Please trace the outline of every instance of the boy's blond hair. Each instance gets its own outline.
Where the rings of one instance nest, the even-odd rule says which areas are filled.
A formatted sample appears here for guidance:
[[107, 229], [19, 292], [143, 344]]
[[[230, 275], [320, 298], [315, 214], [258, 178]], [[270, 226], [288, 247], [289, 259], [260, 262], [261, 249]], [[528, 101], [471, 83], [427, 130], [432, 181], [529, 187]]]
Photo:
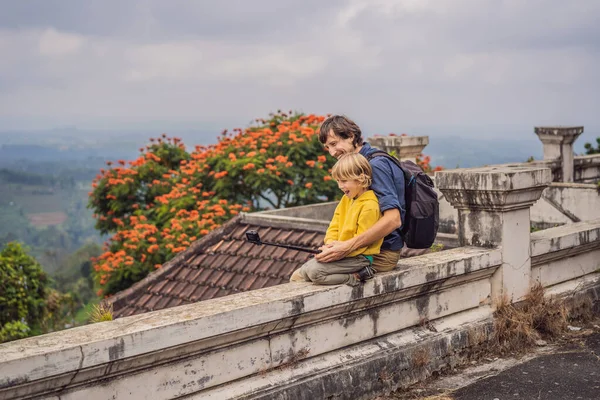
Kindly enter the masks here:
[[358, 181], [361, 186], [365, 188], [369, 188], [372, 182], [372, 170], [369, 162], [364, 156], [358, 153], [347, 153], [338, 159], [332, 170], [332, 176], [336, 181], [345, 180], [353, 180]]

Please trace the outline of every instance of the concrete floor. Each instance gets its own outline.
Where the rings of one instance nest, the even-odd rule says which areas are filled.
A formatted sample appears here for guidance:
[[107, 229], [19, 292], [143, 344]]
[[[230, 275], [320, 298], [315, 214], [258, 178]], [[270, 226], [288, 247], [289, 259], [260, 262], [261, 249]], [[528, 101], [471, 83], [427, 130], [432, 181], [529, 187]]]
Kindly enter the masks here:
[[465, 368], [414, 386], [405, 391], [399, 391], [386, 396], [379, 396], [372, 400], [424, 399], [433, 400], [519, 400], [523, 399], [572, 400], [600, 400], [600, 321], [596, 320], [577, 331], [571, 331], [555, 343], [536, 348], [533, 352], [519, 358], [491, 358], [483, 356], [480, 360], [474, 362]]

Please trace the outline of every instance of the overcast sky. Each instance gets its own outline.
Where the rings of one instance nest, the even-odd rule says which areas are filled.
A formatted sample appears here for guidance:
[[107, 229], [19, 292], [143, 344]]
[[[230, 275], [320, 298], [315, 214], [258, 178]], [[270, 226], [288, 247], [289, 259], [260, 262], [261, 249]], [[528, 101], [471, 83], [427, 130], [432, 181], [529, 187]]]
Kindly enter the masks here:
[[110, 0], [0, 0], [0, 128], [39, 128], [72, 125], [83, 128], [121, 127], [176, 128], [236, 128], [279, 108], [314, 113], [344, 113], [370, 129], [383, 133], [430, 127], [527, 127], [526, 135], [533, 135], [533, 126], [551, 124], [600, 126], [600, 1], [596, 0], [220, 0], [208, 1]]

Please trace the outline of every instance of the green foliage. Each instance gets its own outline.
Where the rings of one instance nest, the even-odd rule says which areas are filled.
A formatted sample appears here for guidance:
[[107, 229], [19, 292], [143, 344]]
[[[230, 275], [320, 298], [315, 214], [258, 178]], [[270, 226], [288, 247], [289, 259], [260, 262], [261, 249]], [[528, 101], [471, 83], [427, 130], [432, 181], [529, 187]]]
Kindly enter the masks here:
[[96, 304], [91, 307], [91, 311], [89, 317], [89, 323], [95, 323], [113, 320], [113, 312], [112, 305], [111, 305], [103, 301], [97, 304]]
[[430, 247], [430, 251], [433, 252], [438, 252], [444, 250], [444, 245], [440, 243], [435, 243]]
[[76, 296], [72, 293], [65, 294], [51, 287], [53, 283], [42, 269], [41, 265], [35, 260], [19, 242], [11, 242], [6, 245], [0, 253], [0, 337], [5, 341], [62, 329], [66, 326], [73, 324], [73, 316], [78, 305]]
[[69, 293], [72, 297], [75, 309], [83, 307], [89, 302], [97, 298], [94, 292], [93, 269], [91, 259], [101, 254], [101, 248], [97, 243], [89, 242], [74, 252], [63, 258], [61, 266], [55, 273], [53, 277], [55, 281], [57, 290], [64, 293]]
[[21, 322], [29, 329], [34, 332], [41, 330], [45, 315], [46, 299], [49, 282], [48, 277], [36, 260], [28, 254], [19, 243], [11, 242], [4, 247], [0, 254], [0, 323], [3, 329], [7, 323], [11, 323], [10, 328], [11, 332], [18, 331], [24, 331], [20, 325], [15, 325], [16, 322]]
[[46, 307], [42, 328], [44, 332], [54, 331], [63, 329], [67, 326], [73, 325], [75, 312], [77, 307], [77, 303], [73, 293], [68, 293], [64, 294], [54, 289], [49, 289], [46, 301]]
[[586, 150], [586, 154], [589, 155], [596, 154], [600, 154], [600, 138], [599, 136], [596, 140], [596, 147], [594, 147], [592, 143], [585, 143], [584, 147]]
[[3, 325], [0, 329], [0, 343], [21, 339], [29, 336], [31, 330], [24, 322], [18, 321], [9, 321]]

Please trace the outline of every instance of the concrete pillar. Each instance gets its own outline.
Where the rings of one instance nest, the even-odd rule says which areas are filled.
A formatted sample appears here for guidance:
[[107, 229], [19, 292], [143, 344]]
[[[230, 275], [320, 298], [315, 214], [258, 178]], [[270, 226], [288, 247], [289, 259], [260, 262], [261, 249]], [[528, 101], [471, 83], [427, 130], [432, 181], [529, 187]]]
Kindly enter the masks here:
[[530, 208], [540, 197], [543, 191], [552, 181], [551, 170], [547, 168], [498, 166], [478, 168], [451, 170], [436, 172], [435, 177], [436, 185], [451, 205], [458, 210], [458, 233], [460, 246], [475, 246], [495, 248], [501, 248], [503, 263], [492, 279], [492, 300], [496, 303], [504, 297], [511, 301], [520, 301], [529, 292], [531, 273], [530, 248]]
[[574, 162], [573, 143], [583, 132], [584, 126], [574, 127], [558, 127], [535, 127], [535, 132], [543, 144], [543, 156], [544, 160], [561, 160], [562, 168], [562, 182], [574, 182]]
[[401, 161], [408, 160], [415, 162], [417, 157], [429, 143], [429, 136], [376, 136], [367, 138], [367, 140], [371, 146], [376, 147], [389, 153], [394, 152], [395, 156], [401, 160]]

